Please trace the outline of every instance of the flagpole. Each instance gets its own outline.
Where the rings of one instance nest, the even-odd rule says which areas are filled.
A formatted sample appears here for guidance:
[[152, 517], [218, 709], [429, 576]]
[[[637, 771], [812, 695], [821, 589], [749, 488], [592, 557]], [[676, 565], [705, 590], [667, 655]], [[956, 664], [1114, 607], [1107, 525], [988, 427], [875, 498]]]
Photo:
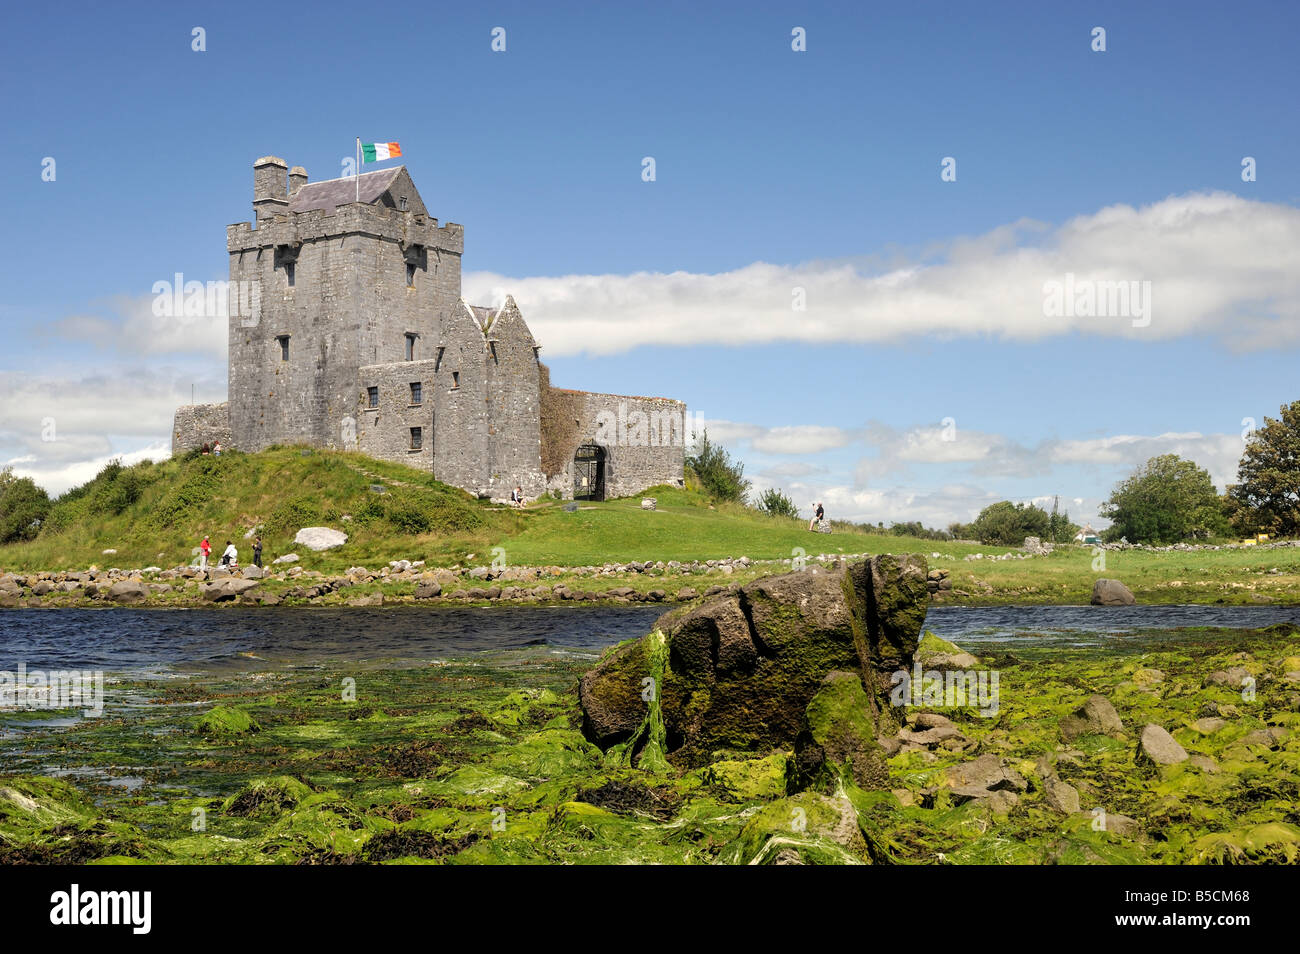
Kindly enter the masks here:
[[356, 166], [355, 201], [359, 202], [359, 182], [361, 159], [360, 139], [357, 136], [356, 143]]

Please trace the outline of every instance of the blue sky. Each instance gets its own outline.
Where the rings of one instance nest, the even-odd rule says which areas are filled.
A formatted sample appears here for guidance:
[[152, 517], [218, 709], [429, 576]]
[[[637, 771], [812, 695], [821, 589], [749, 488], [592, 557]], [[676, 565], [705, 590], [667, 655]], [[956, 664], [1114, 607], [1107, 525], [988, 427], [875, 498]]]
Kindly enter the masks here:
[[[466, 292], [484, 302], [510, 290], [525, 310], [558, 385], [683, 398], [745, 463], [756, 484], [783, 486], [803, 508], [824, 499], [833, 516], [946, 524], [994, 500], [1060, 496], [1075, 518], [1091, 519], [1112, 484], [1152, 453], [1180, 452], [1230, 480], [1244, 424], [1300, 397], [1300, 184], [1296, 175], [1297, 7], [1283, 3], [878, 4], [412, 5], [131, 4], [125, 9], [73, 3], [9, 10], [3, 46], [6, 283], [0, 295], [0, 460], [58, 490], [87, 477], [109, 456], [155, 453], [168, 442], [174, 403], [225, 397], [223, 328], [157, 328], [144, 316], [154, 281], [225, 278], [224, 225], [250, 218], [251, 161], [272, 153], [322, 179], [338, 176], [355, 140], [395, 140], [432, 214], [466, 225]], [[1108, 317], [1054, 322], [1042, 310], [1043, 280], [1064, 274], [1152, 282], [1149, 325]], [[956, 181], [940, 180], [942, 158], [956, 158]], [[1257, 181], [1241, 181], [1244, 156], [1257, 160]], [[506, 52], [491, 50], [493, 27], [506, 29]], [[807, 51], [791, 50], [792, 28], [806, 30]], [[806, 311], [791, 310], [792, 289], [806, 290]], [[205, 30], [206, 51], [191, 50], [193, 27]], [[655, 157], [655, 181], [642, 181], [644, 156]], [[1096, 26], [1106, 29], [1106, 51], [1091, 49]], [[42, 181], [44, 158], [56, 160], [56, 180]], [[40, 440], [49, 417], [59, 437]]]

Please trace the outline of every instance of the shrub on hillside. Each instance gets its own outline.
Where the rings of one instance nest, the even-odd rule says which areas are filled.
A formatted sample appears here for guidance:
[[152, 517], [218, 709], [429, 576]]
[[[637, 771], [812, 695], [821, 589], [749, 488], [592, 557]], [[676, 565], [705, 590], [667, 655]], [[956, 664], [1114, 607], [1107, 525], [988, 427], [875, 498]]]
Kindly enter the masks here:
[[775, 488], [768, 488], [760, 494], [757, 506], [760, 511], [770, 516], [794, 518], [799, 518], [798, 509], [794, 502], [780, 490]]
[[685, 466], [698, 481], [703, 491], [711, 497], [718, 500], [742, 502], [750, 489], [750, 482], [743, 477], [744, 462], [732, 459], [730, 453], [723, 447], [710, 441], [705, 430], [699, 437], [695, 454], [685, 456]]

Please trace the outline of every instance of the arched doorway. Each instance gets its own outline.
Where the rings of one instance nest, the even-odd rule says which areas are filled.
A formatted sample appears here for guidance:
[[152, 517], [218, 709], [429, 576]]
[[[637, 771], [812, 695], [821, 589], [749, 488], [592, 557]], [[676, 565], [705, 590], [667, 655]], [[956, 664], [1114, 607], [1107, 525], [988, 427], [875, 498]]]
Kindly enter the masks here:
[[583, 444], [577, 450], [574, 457], [574, 489], [573, 496], [575, 500], [605, 500], [605, 472], [606, 452], [602, 446], [594, 444]]

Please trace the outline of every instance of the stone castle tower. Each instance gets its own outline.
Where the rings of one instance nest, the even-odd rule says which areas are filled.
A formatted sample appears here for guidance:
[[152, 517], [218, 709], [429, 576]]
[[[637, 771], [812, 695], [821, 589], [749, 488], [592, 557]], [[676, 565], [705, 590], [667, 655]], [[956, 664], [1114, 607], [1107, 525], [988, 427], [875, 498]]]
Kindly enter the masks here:
[[470, 305], [460, 296], [464, 228], [432, 219], [404, 166], [310, 184], [305, 170], [269, 156], [254, 163], [254, 221], [227, 226], [231, 300], [252, 305], [231, 308], [229, 320], [229, 390], [226, 404], [181, 407], [176, 413], [172, 450], [179, 453], [213, 440], [250, 453], [281, 443], [354, 451], [431, 471], [437, 479], [480, 496], [503, 499], [519, 484], [530, 498], [555, 489], [565, 496], [628, 496], [655, 484], [681, 484], [686, 406], [678, 401], [552, 389], [536, 343], [512, 297], [499, 310]]

